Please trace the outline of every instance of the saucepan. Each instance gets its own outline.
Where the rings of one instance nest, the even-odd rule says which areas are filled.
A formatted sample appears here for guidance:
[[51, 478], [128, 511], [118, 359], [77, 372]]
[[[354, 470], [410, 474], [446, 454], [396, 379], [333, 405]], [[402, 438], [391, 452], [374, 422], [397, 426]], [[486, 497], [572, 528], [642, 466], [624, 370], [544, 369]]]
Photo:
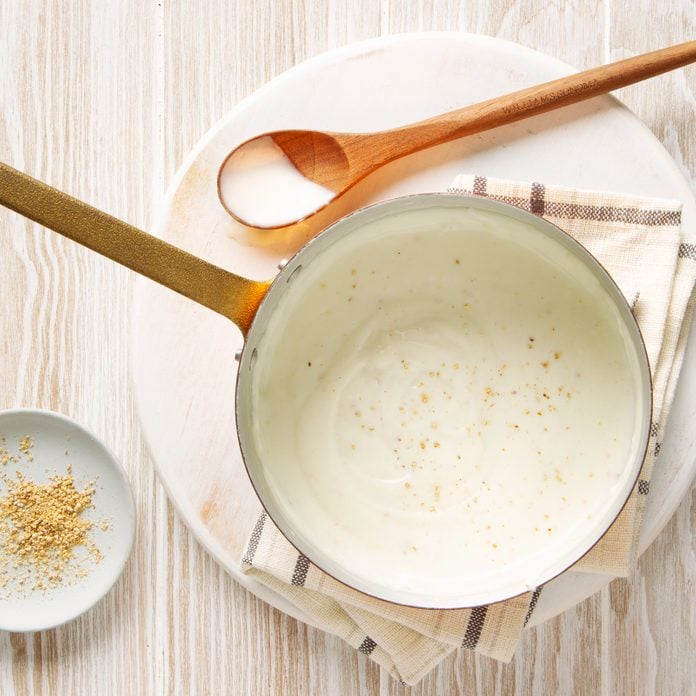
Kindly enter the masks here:
[[0, 164], [0, 203], [228, 317], [246, 337], [239, 361], [236, 397], [237, 433], [248, 474], [263, 507], [288, 540], [317, 567], [350, 587], [390, 602], [424, 608], [463, 608], [506, 599], [535, 588], [568, 568], [596, 544], [623, 508], [636, 482], [648, 442], [652, 403], [649, 365], [640, 331], [625, 298], [601, 264], [582, 246], [556, 226], [517, 207], [481, 197], [450, 194], [422, 194], [394, 199], [358, 210], [328, 227], [287, 261], [272, 282], [250, 281], [213, 265], [10, 168]]

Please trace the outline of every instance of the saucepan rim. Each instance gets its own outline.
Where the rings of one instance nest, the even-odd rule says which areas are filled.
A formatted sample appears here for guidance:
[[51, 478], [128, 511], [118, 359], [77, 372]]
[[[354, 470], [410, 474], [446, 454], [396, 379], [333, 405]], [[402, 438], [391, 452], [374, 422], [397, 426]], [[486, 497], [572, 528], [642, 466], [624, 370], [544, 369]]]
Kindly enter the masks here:
[[591, 551], [614, 523], [628, 503], [638, 481], [649, 443], [653, 403], [653, 387], [649, 361], [644, 339], [631, 307], [611, 275], [596, 257], [562, 228], [517, 206], [474, 194], [444, 193], [417, 193], [385, 200], [353, 211], [331, 224], [301, 248], [283, 265], [261, 302], [252, 322], [239, 358], [235, 400], [236, 427], [242, 459], [251, 484], [265, 512], [287, 540], [318, 569], [350, 588], [369, 596], [392, 604], [424, 609], [447, 610], [465, 609], [514, 598], [534, 589], [526, 584], [517, 592], [489, 598], [482, 602], [470, 603], [453, 600], [447, 603], [440, 601], [414, 601], [398, 596], [402, 594], [412, 598], [415, 593], [382, 588], [377, 592], [334, 571], [328, 571], [323, 562], [285, 522], [281, 514], [274, 514], [257, 485], [256, 475], [250, 467], [240, 415], [243, 409], [251, 409], [250, 398], [242, 402], [245, 380], [251, 379], [251, 368], [256, 358], [255, 342], [263, 335], [266, 322], [275, 309], [278, 294], [285, 291], [285, 286], [318, 244], [324, 244], [328, 236], [342, 237], [336, 233], [357, 217], [368, 217], [372, 223], [380, 212], [385, 216], [401, 212], [411, 204], [412, 210], [429, 207], [450, 206], [491, 211], [531, 224], [570, 250], [607, 283], [607, 294], [618, 310], [635, 346], [639, 365], [635, 377], [643, 404], [642, 441], [636, 449], [633, 459], [625, 465], [634, 467], [627, 493], [617, 512], [606, 525], [601, 525], [596, 534], [588, 535], [591, 542], [584, 551], [547, 577], [542, 577], [537, 585], [544, 584], [559, 576]]

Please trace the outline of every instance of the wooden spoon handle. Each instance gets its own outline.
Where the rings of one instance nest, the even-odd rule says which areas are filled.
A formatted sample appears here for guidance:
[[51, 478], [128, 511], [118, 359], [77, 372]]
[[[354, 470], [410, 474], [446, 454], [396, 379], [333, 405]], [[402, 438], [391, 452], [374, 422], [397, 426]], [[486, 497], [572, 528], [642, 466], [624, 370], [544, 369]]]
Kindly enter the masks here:
[[0, 204], [85, 246], [229, 318], [246, 334], [258, 306], [270, 284], [248, 280], [209, 263], [8, 166], [0, 162]]
[[696, 61], [696, 41], [691, 41], [581, 72], [485, 101], [413, 124], [386, 132], [385, 144], [388, 140], [392, 148], [400, 153], [391, 159], [415, 152], [421, 149], [458, 138], [487, 130], [591, 98]]

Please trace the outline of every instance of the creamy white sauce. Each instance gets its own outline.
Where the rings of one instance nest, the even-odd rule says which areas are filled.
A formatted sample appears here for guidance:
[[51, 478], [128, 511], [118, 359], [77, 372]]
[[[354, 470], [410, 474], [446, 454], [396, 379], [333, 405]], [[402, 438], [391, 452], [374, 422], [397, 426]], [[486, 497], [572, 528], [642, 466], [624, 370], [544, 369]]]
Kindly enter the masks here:
[[293, 165], [283, 151], [267, 136], [252, 141], [235, 152], [226, 163], [221, 172], [219, 183], [220, 197], [225, 206], [241, 220], [252, 226], [263, 227], [276, 227], [290, 224], [305, 217], [326, 205], [335, 196], [334, 192], [304, 177]]
[[487, 589], [512, 577], [536, 579], [546, 560], [570, 552], [610, 520], [617, 490], [630, 484], [627, 474], [636, 455], [643, 412], [637, 383], [638, 362], [619, 314], [596, 279], [577, 258], [527, 225], [484, 212], [441, 211], [435, 221], [425, 213], [372, 224], [347, 236], [295, 274], [258, 348], [252, 402], [255, 446], [262, 459], [266, 481], [280, 511], [331, 569], [343, 568], [368, 585], [448, 597], [469, 589]]

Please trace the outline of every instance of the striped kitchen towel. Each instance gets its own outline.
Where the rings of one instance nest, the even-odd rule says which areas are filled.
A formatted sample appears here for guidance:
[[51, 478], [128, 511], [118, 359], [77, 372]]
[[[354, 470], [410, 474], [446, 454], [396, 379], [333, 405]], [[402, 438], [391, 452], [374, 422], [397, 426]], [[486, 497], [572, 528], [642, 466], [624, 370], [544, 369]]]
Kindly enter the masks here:
[[[590, 571], [616, 575], [628, 575], [635, 560], [638, 536], [653, 469], [678, 378], [694, 304], [692, 293], [696, 276], [696, 235], [681, 230], [681, 203], [620, 194], [577, 190], [534, 183], [514, 182], [464, 174], [455, 180], [450, 192], [478, 194], [511, 203], [552, 221], [587, 247], [609, 271], [631, 304], [644, 336], [652, 371], [654, 405], [650, 447], [638, 481], [627, 506], [598, 544], [568, 572]], [[541, 588], [500, 603], [463, 610], [423, 610], [391, 604], [352, 590], [316, 568], [284, 538], [265, 513], [261, 514], [251, 534], [241, 562], [242, 570], [295, 605], [316, 625], [337, 635], [387, 669], [395, 678], [412, 685], [459, 646], [502, 661], [509, 661], [540, 596]]]

